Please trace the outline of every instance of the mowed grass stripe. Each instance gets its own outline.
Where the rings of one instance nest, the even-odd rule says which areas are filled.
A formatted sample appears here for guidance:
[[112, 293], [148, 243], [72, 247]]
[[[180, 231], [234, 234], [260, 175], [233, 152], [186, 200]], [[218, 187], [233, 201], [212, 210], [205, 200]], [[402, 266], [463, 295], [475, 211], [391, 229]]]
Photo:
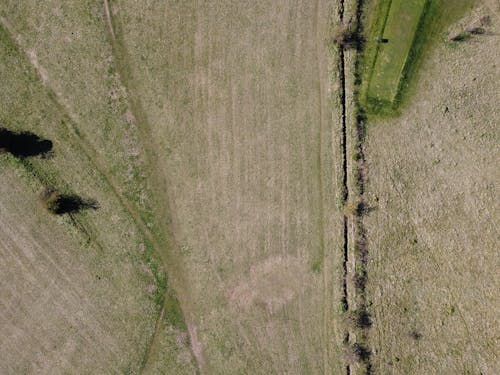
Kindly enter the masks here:
[[398, 92], [399, 84], [409, 53], [412, 47], [416, 32], [426, 4], [428, 0], [394, 0], [392, 2], [383, 36], [388, 42], [380, 45], [368, 91], [368, 97], [381, 102], [393, 102]]

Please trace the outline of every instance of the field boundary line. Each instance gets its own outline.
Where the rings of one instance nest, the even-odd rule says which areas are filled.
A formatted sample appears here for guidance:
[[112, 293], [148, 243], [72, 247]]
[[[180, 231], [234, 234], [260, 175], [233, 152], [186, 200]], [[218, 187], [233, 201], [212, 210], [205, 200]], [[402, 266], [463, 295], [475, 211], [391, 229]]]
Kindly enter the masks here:
[[[345, 373], [350, 375], [352, 371], [372, 374], [373, 370], [372, 361], [372, 352], [369, 347], [368, 337], [371, 324], [371, 319], [367, 311], [367, 302], [366, 289], [368, 254], [367, 234], [364, 224], [364, 215], [368, 212], [367, 201], [365, 194], [365, 186], [367, 179], [367, 169], [364, 145], [366, 130], [366, 116], [360, 101], [359, 85], [360, 67], [359, 62], [363, 52], [363, 47], [361, 43], [355, 46], [339, 45], [339, 66], [341, 85], [340, 95], [342, 110], [342, 141], [344, 181], [344, 244], [343, 267], [343, 297], [345, 317], [345, 331], [344, 348], [350, 357], [345, 359]], [[363, 22], [364, 0], [352, 0], [353, 9], [348, 10], [353, 13], [349, 22], [355, 25], [353, 32], [355, 38], [361, 41], [363, 33]], [[339, 12], [339, 21], [342, 26], [345, 21], [345, 4], [346, 0], [342, 0], [342, 5]], [[348, 78], [346, 71], [347, 66], [353, 75]], [[351, 88], [351, 83], [353, 92], [348, 92]]]
[[[340, 85], [340, 89], [339, 96], [341, 108], [341, 135], [342, 171], [342, 200], [344, 206], [349, 198], [348, 172], [347, 147], [347, 120], [346, 75], [345, 69], [346, 63], [345, 49], [343, 45], [339, 45], [338, 52], [338, 66]], [[347, 280], [348, 280], [349, 244], [349, 234], [348, 230], [349, 224], [349, 219], [345, 212], [343, 214], [343, 232], [342, 261], [342, 295], [341, 302], [344, 312], [348, 314], [350, 309]], [[341, 0], [339, 4], [338, 15], [338, 20], [342, 26], [345, 21], [345, 4], [346, 0]], [[348, 347], [350, 340], [350, 333], [348, 327], [344, 327], [343, 345]], [[351, 364], [344, 358], [344, 370], [346, 375], [351, 375]]]

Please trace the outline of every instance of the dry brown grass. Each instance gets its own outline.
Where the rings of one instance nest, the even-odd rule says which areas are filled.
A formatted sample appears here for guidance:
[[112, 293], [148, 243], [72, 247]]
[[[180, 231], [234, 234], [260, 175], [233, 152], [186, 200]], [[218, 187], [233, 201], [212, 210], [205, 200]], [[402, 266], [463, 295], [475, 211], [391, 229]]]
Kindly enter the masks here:
[[[0, 80], [2, 84], [0, 95], [0, 121], [10, 129], [31, 131], [54, 143], [53, 157], [46, 159], [35, 158], [22, 163], [7, 155], [1, 155], [0, 203], [1, 207], [1, 285], [0, 329], [3, 333], [0, 342], [0, 373], [5, 374], [34, 373], [139, 373], [161, 308], [155, 303], [158, 284], [154, 278], [154, 260], [151, 256], [151, 239], [160, 238], [149, 208], [154, 204], [145, 181], [143, 152], [127, 111], [128, 105], [122, 84], [116, 74], [101, 3], [25, 2], [7, 1], [0, 4]], [[77, 193], [97, 201], [100, 209], [57, 218], [48, 215], [36, 198], [44, 186], [53, 186], [65, 193]], [[163, 364], [163, 371], [194, 373], [193, 361], [186, 342], [175, 341], [181, 330], [160, 325], [166, 334], [163, 354], [171, 359]]]
[[102, 254], [103, 250], [92, 244], [87, 244], [81, 233], [72, 233], [63, 219], [48, 215], [36, 195], [36, 185], [23, 188], [29, 183], [29, 177], [20, 176], [11, 166], [2, 162], [0, 169], [2, 177], [0, 188], [0, 248], [1, 259], [0, 268], [1, 281], [0, 328], [2, 332], [0, 343], [0, 372], [4, 374], [52, 374], [66, 371], [74, 373], [93, 372], [103, 373], [112, 368], [122, 372], [128, 367], [133, 370], [142, 353], [135, 348], [144, 346], [151, 333], [151, 324], [154, 320], [154, 309], [145, 289], [150, 281], [136, 269], [135, 262], [122, 254]]
[[[165, 175], [165, 190], [173, 215], [173, 232], [179, 247], [179, 255], [185, 262], [187, 283], [179, 286], [181, 300], [190, 298], [189, 321], [195, 326], [208, 373], [304, 373], [339, 372], [341, 364], [338, 357], [340, 337], [333, 322], [340, 299], [339, 266], [341, 251], [341, 213], [335, 209], [340, 179], [337, 114], [332, 114], [329, 89], [327, 33], [331, 7], [327, 1], [309, 2], [270, 1], [244, 2], [174, 2], [141, 4], [133, 1], [121, 1], [111, 5], [116, 37], [125, 48], [133, 90], [141, 102], [152, 137], [159, 170]], [[143, 24], [156, 26], [144, 29]]]
[[498, 143], [499, 97], [498, 34], [477, 37], [459, 46], [451, 47], [441, 44], [423, 65], [418, 85], [411, 103], [404, 109], [400, 118], [372, 123], [368, 134], [369, 194], [378, 207], [367, 219], [370, 254], [368, 288], [374, 324], [370, 332], [370, 343], [377, 353], [372, 357], [375, 373], [434, 374], [497, 374], [500, 368], [498, 357], [498, 266], [498, 229]]
[[[356, 138], [353, 103], [355, 50], [346, 51], [348, 143], [350, 201], [342, 211], [340, 118], [336, 55], [327, 48], [337, 1], [146, 1], [78, 2], [5, 0], [0, 4], [0, 126], [34, 132], [54, 143], [53, 157], [22, 162], [6, 154], [0, 155], [0, 284], [0, 344], [0, 373], [95, 373], [194, 374], [198, 369], [207, 374], [342, 374], [348, 361], [356, 373], [361, 358], [369, 353], [376, 373], [432, 374], [476, 372], [495, 374], [499, 366], [496, 354], [498, 284], [495, 278], [495, 241], [498, 237], [498, 204], [496, 200], [498, 96], [497, 35], [486, 33], [458, 46], [440, 46], [425, 64], [413, 101], [399, 118], [372, 123], [367, 139], [367, 206], [375, 210], [360, 216], [354, 156]], [[355, 275], [356, 226], [361, 219], [368, 229], [367, 314], [356, 296], [356, 278], [348, 277], [351, 316], [341, 317], [343, 214], [349, 214], [349, 273]], [[47, 214], [36, 197], [45, 185], [96, 200], [101, 208], [58, 217]], [[153, 277], [164, 265], [184, 310], [178, 310], [174, 297], [162, 306], [155, 305], [155, 293], [161, 286]], [[367, 337], [354, 337], [343, 347], [345, 326]], [[353, 15], [355, 1], [347, 1], [346, 19]], [[150, 252], [155, 251], [162, 264], [151, 264]]]
[[[94, 213], [82, 213], [75, 229], [68, 218], [37, 218], [41, 228], [19, 216], [33, 236], [31, 246], [54, 234], [43, 226], [58, 219], [61, 232], [70, 231], [68, 242], [80, 237], [106, 254], [104, 261], [95, 253], [82, 251], [80, 243], [68, 245], [71, 251], [42, 271], [51, 281], [78, 254], [84, 276], [100, 268], [113, 275], [113, 290], [78, 283], [78, 297], [95, 304], [104, 295], [109, 298], [108, 305], [87, 315], [97, 323], [93, 326], [86, 320], [64, 336], [69, 342], [101, 323], [110, 325], [96, 341], [109, 344], [110, 348], [87, 349], [88, 342], [76, 341], [68, 355], [42, 352], [57, 339], [56, 320], [74, 320], [77, 298], [37, 321], [15, 309], [36, 307], [36, 301], [28, 299], [17, 307], [8, 302], [2, 309], [2, 328], [27, 327], [15, 337], [27, 346], [24, 359], [16, 356], [20, 344], [2, 341], [1, 352], [6, 373], [15, 373], [38, 354], [47, 363], [46, 372], [139, 372], [142, 364], [146, 373], [192, 373], [195, 369], [187, 344], [206, 373], [339, 373], [341, 332], [335, 323], [340, 296], [341, 215], [337, 205], [340, 192], [338, 113], [331, 101], [337, 94], [330, 91], [330, 72], [327, 33], [334, 4], [326, 1], [296, 3], [287, 1], [229, 2], [135, 2], [126, 0], [112, 3], [108, 14], [101, 2], [70, 4], [53, 1], [4, 1], [0, 6], [2, 40], [17, 46], [14, 53], [4, 51], [0, 71], [3, 88], [0, 115], [13, 128], [35, 130], [54, 142], [55, 158], [32, 161], [31, 184], [48, 183], [96, 199], [102, 207]], [[158, 311], [149, 296], [155, 290], [150, 271], [140, 263], [144, 238], [152, 242], [165, 261], [187, 317], [188, 332], [159, 322], [156, 339], [150, 340]], [[63, 283], [59, 289], [45, 282], [35, 261], [30, 289], [36, 292], [38, 279], [57, 306], [62, 291], [73, 289]], [[10, 159], [1, 160], [1, 167], [22, 172], [26, 168]], [[46, 328], [30, 342], [28, 334], [36, 324]], [[57, 249], [65, 247], [62, 238], [46, 240]], [[7, 294], [17, 287], [17, 280], [10, 281]], [[6, 211], [14, 210], [10, 197], [1, 199], [11, 205]], [[21, 183], [13, 178], [7, 182], [13, 186]], [[149, 359], [140, 356], [147, 351]]]

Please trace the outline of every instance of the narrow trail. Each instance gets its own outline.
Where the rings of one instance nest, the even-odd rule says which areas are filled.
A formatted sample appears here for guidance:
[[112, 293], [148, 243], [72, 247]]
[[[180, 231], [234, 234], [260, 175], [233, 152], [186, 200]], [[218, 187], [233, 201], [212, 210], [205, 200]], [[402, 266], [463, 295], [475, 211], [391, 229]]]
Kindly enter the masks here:
[[150, 358], [154, 355], [153, 351], [158, 347], [158, 343], [160, 334], [159, 334], [162, 328], [162, 322], [164, 317], [165, 311], [165, 306], [162, 306], [161, 311], [156, 321], [155, 326], [154, 332], [150, 342], [146, 349], [139, 371], [140, 374], [144, 373], [148, 368], [148, 364], [150, 364]]
[[[166, 177], [160, 167], [157, 165], [155, 155], [159, 154], [156, 143], [151, 134], [151, 126], [141, 102], [140, 98], [134, 95], [135, 87], [130, 69], [128, 54], [122, 42], [117, 38], [113, 22], [112, 14], [108, 0], [103, 0], [104, 15], [108, 30], [110, 41], [120, 80], [128, 95], [129, 103], [129, 109], [137, 123], [142, 144], [146, 152], [147, 159], [153, 170], [148, 172], [154, 186], [159, 187], [165, 196], [168, 194], [165, 184]], [[175, 274], [176, 284], [175, 288], [177, 293], [180, 285], [187, 285], [183, 270], [183, 265], [178, 261], [174, 261], [168, 252], [162, 251], [160, 247], [154, 247], [163, 263], [164, 267], [168, 272], [169, 276], [172, 276], [172, 269], [176, 270]], [[156, 352], [156, 346], [159, 345], [159, 338], [163, 326], [162, 324], [164, 312], [164, 307], [159, 315], [152, 338], [146, 350], [143, 362], [142, 369], [146, 369], [151, 359], [152, 354]], [[192, 356], [195, 360], [199, 371], [203, 373], [205, 363], [200, 345], [196, 345], [197, 339], [192, 335], [193, 330], [189, 330], [190, 338], [190, 347]], [[175, 247], [175, 240], [170, 227], [166, 223], [163, 228], [169, 240], [171, 247]], [[162, 214], [169, 218], [170, 212], [169, 205], [167, 199], [160, 199]], [[182, 293], [182, 308], [185, 322], [187, 320], [185, 314], [190, 302], [186, 293]], [[186, 322], [189, 327], [190, 322]]]

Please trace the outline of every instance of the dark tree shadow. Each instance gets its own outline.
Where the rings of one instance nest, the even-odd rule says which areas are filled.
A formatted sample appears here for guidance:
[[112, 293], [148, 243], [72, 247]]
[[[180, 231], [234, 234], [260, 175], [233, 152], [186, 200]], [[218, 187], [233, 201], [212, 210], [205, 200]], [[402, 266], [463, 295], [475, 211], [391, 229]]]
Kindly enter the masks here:
[[35, 134], [30, 132], [16, 132], [0, 127], [0, 152], [7, 152], [16, 157], [23, 158], [41, 155], [42, 156], [49, 156], [53, 146], [52, 141], [41, 138]]
[[86, 209], [91, 209], [95, 210], [99, 208], [99, 205], [97, 201], [90, 199], [85, 199], [73, 194], [62, 194], [57, 191], [47, 187], [40, 195], [40, 198], [47, 209], [52, 213], [57, 215], [70, 214], [79, 212]]
[[75, 213], [86, 209], [90, 209], [95, 210], [99, 208], [97, 201], [89, 199], [84, 199], [78, 196], [74, 195], [62, 195], [58, 197], [58, 202], [56, 210], [54, 212], [55, 214], [60, 215], [70, 213]]
[[377, 42], [385, 44], [389, 42], [389, 39], [385, 38], [380, 37], [382, 36], [377, 36], [376, 40]]

